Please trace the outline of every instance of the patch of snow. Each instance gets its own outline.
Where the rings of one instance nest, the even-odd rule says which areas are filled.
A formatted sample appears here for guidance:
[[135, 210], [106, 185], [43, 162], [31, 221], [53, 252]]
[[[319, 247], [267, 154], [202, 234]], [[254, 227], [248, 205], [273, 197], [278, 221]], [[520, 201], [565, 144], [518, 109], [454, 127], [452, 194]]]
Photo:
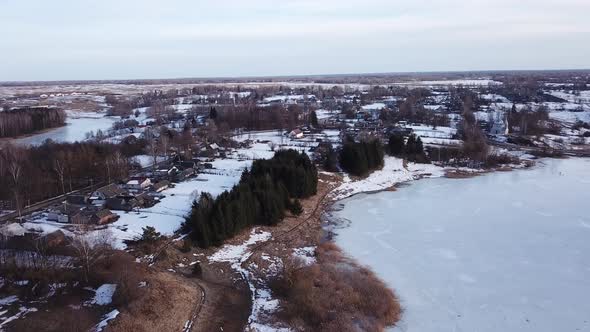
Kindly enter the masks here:
[[92, 304], [101, 305], [107, 305], [111, 304], [112, 300], [112, 297], [116, 290], [117, 285], [115, 284], [102, 284], [96, 291], [94, 298], [91, 302]]
[[306, 266], [312, 265], [316, 262], [315, 253], [315, 247], [311, 246], [313, 247], [306, 247], [298, 248], [294, 249], [292, 256], [298, 259]]
[[251, 246], [258, 243], [268, 241], [271, 237], [270, 232], [259, 232], [255, 229], [253, 229], [248, 240], [241, 244], [235, 245], [226, 245], [209, 257], [209, 261], [214, 262], [228, 262], [235, 271], [239, 272], [248, 283], [252, 296], [252, 311], [248, 319], [248, 327], [253, 330], [262, 332], [271, 331], [289, 331], [289, 329], [275, 327], [262, 323], [263, 316], [276, 310], [278, 306], [278, 300], [272, 298], [270, 290], [247, 269], [241, 266], [253, 254], [247, 250]]
[[117, 309], [114, 310], [106, 314], [100, 322], [95, 326], [94, 330], [95, 332], [99, 332], [103, 330], [108, 324], [109, 321], [114, 319], [118, 316], [119, 312]]
[[403, 159], [388, 156], [384, 158], [384, 166], [381, 170], [377, 170], [372, 173], [366, 178], [353, 181], [346, 175], [342, 184], [332, 192], [334, 199], [342, 199], [358, 193], [384, 190], [389, 188], [398, 183], [410, 181], [420, 177], [440, 177], [444, 175], [444, 168], [430, 164], [421, 164], [407, 163], [407, 168], [404, 168]]
[[18, 301], [18, 296], [14, 295], [3, 298], [0, 298], [0, 307], [9, 305], [17, 301]]

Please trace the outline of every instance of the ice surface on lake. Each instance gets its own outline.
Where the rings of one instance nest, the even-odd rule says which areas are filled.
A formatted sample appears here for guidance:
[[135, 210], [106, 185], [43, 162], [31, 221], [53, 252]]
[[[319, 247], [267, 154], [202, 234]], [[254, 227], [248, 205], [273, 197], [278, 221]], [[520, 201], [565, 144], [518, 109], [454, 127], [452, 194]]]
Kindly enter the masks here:
[[470, 179], [429, 179], [419, 181], [397, 191], [368, 195], [359, 195], [344, 201], [344, 208], [334, 216], [353, 221], [349, 227], [337, 230], [336, 242], [360, 262], [368, 265], [396, 291], [405, 310], [401, 321], [393, 331], [590, 331], [590, 229], [590, 216], [588, 212], [590, 175], [590, 159], [570, 159], [566, 160], [542, 160], [543, 165], [527, 170], [491, 174]]
[[14, 143], [26, 145], [40, 145], [48, 139], [58, 142], [71, 142], [82, 141], [86, 139], [86, 133], [92, 131], [95, 133], [99, 130], [105, 131], [111, 129], [113, 123], [120, 119], [117, 117], [106, 117], [104, 113], [85, 113], [81, 112], [67, 111], [67, 117], [65, 126], [53, 129], [37, 134], [13, 140]]

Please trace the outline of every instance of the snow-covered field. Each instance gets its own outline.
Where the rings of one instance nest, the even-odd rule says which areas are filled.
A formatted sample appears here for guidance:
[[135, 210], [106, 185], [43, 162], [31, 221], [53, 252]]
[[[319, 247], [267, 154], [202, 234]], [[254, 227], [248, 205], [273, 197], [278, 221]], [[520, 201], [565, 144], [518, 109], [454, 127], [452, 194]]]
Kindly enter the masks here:
[[350, 220], [350, 226], [336, 230], [336, 242], [352, 256], [370, 267], [395, 290], [405, 311], [395, 331], [590, 331], [590, 303], [587, 298], [590, 293], [590, 241], [590, 218], [587, 211], [590, 159], [569, 159], [565, 160], [542, 160], [545, 165], [529, 170], [494, 173], [470, 179], [433, 179], [418, 181], [397, 191], [368, 195], [358, 195], [343, 202], [343, 209], [335, 213], [336, 217]]
[[445, 80], [419, 81], [406, 82], [400, 83], [393, 83], [399, 85], [418, 86], [422, 87], [423, 86], [429, 86], [433, 87], [438, 86], [460, 86], [458, 85], [467, 86], [475, 86], [498, 85], [503, 83], [489, 79], [486, 79], [482, 78], [483, 79], [467, 79]]

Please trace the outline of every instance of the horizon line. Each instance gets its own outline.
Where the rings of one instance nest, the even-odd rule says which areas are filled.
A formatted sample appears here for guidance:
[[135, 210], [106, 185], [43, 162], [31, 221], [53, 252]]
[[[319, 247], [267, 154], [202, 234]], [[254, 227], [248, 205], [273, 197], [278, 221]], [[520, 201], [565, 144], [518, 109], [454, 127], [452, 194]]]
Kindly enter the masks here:
[[[367, 75], [372, 76], [405, 75], [449, 74], [474, 74], [481, 73], [498, 74], [548, 72], [590, 72], [590, 66], [589, 68], [549, 69], [493, 69], [471, 70], [451, 70], [429, 71], [407, 71], [385, 72], [343, 73], [319, 74], [296, 74], [266, 75], [225, 76], [193, 77], [152, 78], [134, 78], [126, 79], [122, 78], [116, 79], [80, 79], [46, 80], [18, 80], [0, 81], [0, 85], [13, 85], [40, 84], [63, 83], [116, 83], [129, 84], [153, 81], [167, 81], [171, 82], [186, 81], [195, 81], [214, 80], [223, 81], [234, 80], [241, 81], [250, 79], [255, 80], [270, 80], [283, 78], [288, 79], [350, 77]], [[209, 82], [213, 84], [218, 82]], [[189, 82], [184, 84], [191, 84]]]

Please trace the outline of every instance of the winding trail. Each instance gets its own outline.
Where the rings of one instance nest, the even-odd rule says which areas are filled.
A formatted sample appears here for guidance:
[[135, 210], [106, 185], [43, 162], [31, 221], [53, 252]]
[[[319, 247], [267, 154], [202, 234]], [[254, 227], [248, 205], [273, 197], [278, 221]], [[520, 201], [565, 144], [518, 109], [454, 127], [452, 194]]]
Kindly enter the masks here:
[[186, 322], [182, 332], [191, 332], [193, 331], [193, 327], [197, 326], [197, 324], [195, 324], [202, 309], [205, 304], [207, 298], [207, 294], [205, 289], [202, 285], [202, 284], [195, 280], [193, 280], [194, 284], [201, 290], [201, 294], [200, 301], [196, 304], [191, 316], [187, 322]]

